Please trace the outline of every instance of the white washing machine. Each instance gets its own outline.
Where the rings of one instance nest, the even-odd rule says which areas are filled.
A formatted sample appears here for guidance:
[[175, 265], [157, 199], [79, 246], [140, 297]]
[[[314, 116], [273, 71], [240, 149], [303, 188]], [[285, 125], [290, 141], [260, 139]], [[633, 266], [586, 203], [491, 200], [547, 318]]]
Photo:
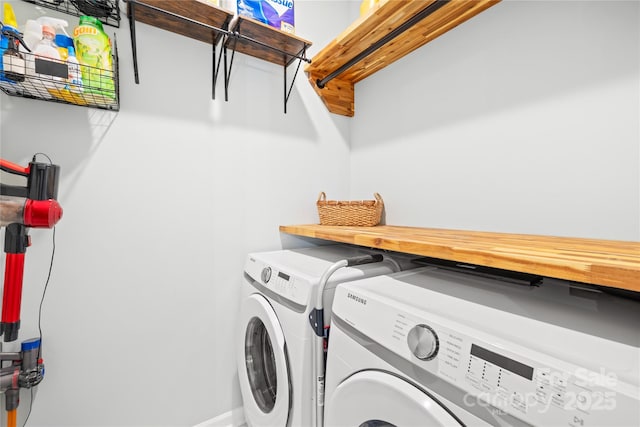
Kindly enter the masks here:
[[387, 426], [552, 426], [578, 427], [601, 426], [640, 426], [640, 301], [604, 293], [592, 287], [545, 279], [539, 287], [523, 286], [430, 267], [357, 281], [338, 287], [335, 294], [326, 375], [325, 426], [378, 427]]
[[[382, 253], [346, 245], [328, 245], [294, 250], [285, 250], [248, 254], [245, 265], [237, 349], [238, 373], [245, 417], [248, 424], [255, 427], [279, 426], [310, 426], [315, 424], [316, 411], [313, 341], [316, 336], [309, 319], [316, 299], [317, 288], [324, 273], [338, 261]], [[330, 308], [336, 284], [377, 275], [389, 274], [405, 267], [415, 267], [407, 257], [384, 255], [384, 261], [337, 269], [328, 280], [323, 294], [324, 308]], [[328, 326], [330, 319], [330, 311], [326, 310], [323, 323]]]

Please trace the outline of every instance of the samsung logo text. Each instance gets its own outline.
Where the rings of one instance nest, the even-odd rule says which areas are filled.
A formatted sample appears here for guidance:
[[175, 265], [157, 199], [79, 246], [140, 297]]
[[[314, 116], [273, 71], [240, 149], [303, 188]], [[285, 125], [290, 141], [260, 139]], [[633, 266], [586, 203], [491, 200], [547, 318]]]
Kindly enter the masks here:
[[363, 305], [365, 305], [367, 304], [367, 300], [366, 299], [355, 295], [351, 293], [348, 293], [347, 298], [359, 303]]

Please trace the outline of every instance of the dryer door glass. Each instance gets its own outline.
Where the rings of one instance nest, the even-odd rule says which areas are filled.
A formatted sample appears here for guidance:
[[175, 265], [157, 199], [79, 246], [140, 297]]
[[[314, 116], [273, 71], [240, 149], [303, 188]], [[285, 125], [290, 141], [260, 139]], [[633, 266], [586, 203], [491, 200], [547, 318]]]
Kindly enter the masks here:
[[245, 338], [245, 361], [247, 373], [253, 395], [257, 404], [263, 412], [268, 413], [273, 409], [276, 400], [277, 382], [277, 371], [273, 348], [269, 334], [264, 324], [258, 317], [253, 317], [247, 326]]
[[388, 427], [397, 426], [435, 426], [450, 427], [463, 425], [450, 409], [444, 407], [424, 390], [410, 382], [395, 375], [383, 371], [369, 370], [359, 372], [342, 381], [328, 398], [325, 404], [325, 425], [332, 426]]
[[238, 378], [243, 401], [244, 414], [248, 425], [259, 426], [288, 426], [291, 412], [291, 391], [290, 368], [288, 362], [287, 347], [282, 327], [274, 310], [269, 301], [262, 295], [256, 293], [250, 295], [242, 301], [239, 321], [241, 326], [241, 332], [237, 334], [237, 348]]

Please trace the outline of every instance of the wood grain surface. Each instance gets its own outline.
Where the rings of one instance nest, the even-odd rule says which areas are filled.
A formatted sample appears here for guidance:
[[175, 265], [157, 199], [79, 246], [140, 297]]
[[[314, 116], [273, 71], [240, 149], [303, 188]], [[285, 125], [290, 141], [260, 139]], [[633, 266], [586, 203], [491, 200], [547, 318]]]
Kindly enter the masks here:
[[[234, 15], [229, 11], [219, 8], [200, 0], [133, 0], [127, 3], [129, 9], [133, 8], [135, 15], [135, 20], [207, 43], [216, 44], [229, 31], [244, 37], [231, 37], [227, 39], [227, 46], [241, 53], [256, 57], [280, 65], [288, 65], [295, 60], [291, 55], [301, 55], [312, 43], [293, 34], [286, 33], [260, 22], [244, 17], [239, 17], [234, 28], [229, 28]], [[170, 15], [162, 11], [169, 12], [177, 16]], [[287, 53], [279, 52], [273, 48], [278, 49]], [[249, 41], [248, 37], [256, 42]]]
[[[403, 23], [437, 0], [384, 0], [368, 14], [361, 17], [357, 20], [313, 57], [312, 63], [305, 68], [306, 72], [316, 78], [324, 78], [390, 33]], [[385, 67], [490, 7], [501, 0], [451, 0], [439, 9], [339, 75], [341, 82], [354, 84]], [[339, 105], [332, 109], [335, 98], [331, 90], [327, 90], [325, 104], [330, 105], [329, 110], [338, 114], [353, 116], [353, 111], [349, 111], [345, 114], [340, 112], [344, 109], [345, 102], [341, 101]], [[317, 92], [324, 98], [322, 90]]]
[[[160, 28], [207, 43], [217, 43], [222, 34], [197, 23], [225, 30], [233, 15], [228, 11], [216, 7], [202, 1], [194, 0], [136, 0], [127, 3], [129, 9], [133, 7], [136, 21], [144, 23]], [[186, 19], [177, 18], [154, 9], [155, 8], [172, 13]]]
[[231, 48], [235, 47], [238, 52], [271, 62], [276, 64], [285, 66], [297, 60], [291, 56], [282, 53], [268, 47], [269, 46], [293, 55], [301, 55], [303, 51], [313, 44], [309, 41], [292, 34], [284, 32], [261, 22], [245, 17], [240, 16], [236, 26], [233, 30], [244, 36], [267, 45], [257, 44], [242, 38], [227, 40], [227, 46]]
[[503, 233], [383, 225], [371, 227], [327, 226], [315, 224], [280, 226], [280, 231], [285, 233], [412, 254], [487, 266], [621, 289], [640, 292], [640, 242]]
[[329, 111], [336, 114], [352, 117], [355, 113], [354, 99], [355, 95], [354, 92], [355, 88], [353, 83], [339, 78], [334, 79], [327, 83], [325, 87], [321, 89], [316, 85], [316, 81], [320, 76], [313, 73], [308, 73], [308, 78], [310, 83]]

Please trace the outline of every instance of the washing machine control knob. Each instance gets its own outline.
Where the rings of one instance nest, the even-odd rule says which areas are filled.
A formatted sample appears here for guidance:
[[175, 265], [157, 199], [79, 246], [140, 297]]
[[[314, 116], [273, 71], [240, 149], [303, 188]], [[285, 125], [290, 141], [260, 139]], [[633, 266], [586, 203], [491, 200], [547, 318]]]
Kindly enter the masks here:
[[415, 356], [419, 359], [427, 361], [432, 359], [437, 355], [439, 348], [439, 341], [436, 332], [430, 327], [424, 324], [420, 324], [413, 327], [409, 332], [407, 336], [407, 342], [410, 349]]
[[272, 271], [270, 267], [264, 267], [261, 273], [261, 277], [262, 279], [265, 284], [268, 283], [271, 277], [271, 275]]

